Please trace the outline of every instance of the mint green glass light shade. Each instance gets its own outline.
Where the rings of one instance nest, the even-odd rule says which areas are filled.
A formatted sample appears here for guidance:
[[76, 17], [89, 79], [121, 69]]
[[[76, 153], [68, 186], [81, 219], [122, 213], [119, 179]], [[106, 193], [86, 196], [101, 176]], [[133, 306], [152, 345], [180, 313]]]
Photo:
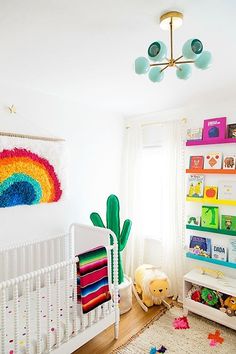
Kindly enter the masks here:
[[178, 65], [178, 67], [176, 71], [176, 74], [179, 79], [187, 80], [191, 75], [192, 71], [192, 69], [191, 65], [187, 64], [180, 64], [182, 65]]
[[164, 79], [164, 74], [165, 73], [161, 72], [161, 68], [159, 67], [153, 67], [149, 72], [149, 79], [153, 82], [158, 82], [162, 81], [163, 77]]
[[135, 61], [135, 70], [136, 74], [146, 74], [149, 70], [149, 62], [147, 58], [143, 57], [138, 57]]
[[148, 56], [150, 60], [155, 61], [162, 61], [167, 55], [167, 48], [165, 44], [161, 41], [156, 41], [151, 44], [148, 49]]
[[206, 51], [205, 51], [196, 59], [195, 63], [194, 63], [197, 68], [202, 69], [207, 69], [210, 65], [212, 61], [212, 56], [210, 52]]
[[182, 50], [182, 54], [185, 58], [190, 59], [195, 59], [201, 54], [203, 50], [203, 46], [201, 41], [198, 39], [189, 39], [183, 46]]

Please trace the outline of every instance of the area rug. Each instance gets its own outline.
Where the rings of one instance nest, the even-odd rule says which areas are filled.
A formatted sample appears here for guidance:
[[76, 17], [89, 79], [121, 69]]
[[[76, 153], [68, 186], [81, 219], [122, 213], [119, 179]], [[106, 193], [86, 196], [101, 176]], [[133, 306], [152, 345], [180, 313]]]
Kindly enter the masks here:
[[[236, 354], [236, 332], [230, 329], [211, 321], [209, 321], [202, 317], [189, 313], [187, 318], [190, 329], [175, 329], [173, 326], [173, 322], [176, 318], [184, 316], [181, 308], [173, 307], [162, 316], [147, 327], [135, 336], [126, 344], [116, 349], [113, 353], [120, 354], [149, 354], [151, 349], [155, 347], [158, 349], [163, 345], [166, 349], [165, 353], [168, 354], [174, 353], [179, 354], [199, 354], [203, 353], [222, 354]], [[222, 344], [213, 342], [207, 337], [210, 333], [215, 334], [216, 330], [220, 331], [220, 337], [224, 339]]]

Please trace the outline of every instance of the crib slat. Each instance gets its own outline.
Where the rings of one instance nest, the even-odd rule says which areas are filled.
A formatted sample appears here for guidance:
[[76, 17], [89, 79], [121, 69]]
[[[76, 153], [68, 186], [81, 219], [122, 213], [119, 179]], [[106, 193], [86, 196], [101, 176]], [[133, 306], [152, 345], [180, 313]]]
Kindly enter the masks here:
[[110, 314], [112, 310], [112, 304], [111, 299], [108, 303], [108, 310]]
[[113, 234], [113, 239], [114, 243], [113, 248], [113, 267], [114, 287], [114, 300], [115, 320], [115, 324], [114, 328], [115, 336], [116, 340], [118, 338], [119, 330], [119, 310], [118, 291], [118, 247], [116, 237], [114, 233]]
[[58, 238], [54, 241], [56, 242], [55, 248], [55, 252], [56, 256], [55, 258], [57, 263], [59, 263], [61, 260], [61, 254], [60, 243], [60, 239], [62, 238]]
[[81, 322], [81, 331], [84, 331], [85, 329], [85, 315], [83, 314], [82, 307], [82, 303], [81, 306], [81, 316], [80, 314]]
[[18, 292], [18, 283], [17, 283], [13, 285], [13, 290], [14, 308], [14, 354], [18, 354], [19, 352], [19, 304], [18, 299], [19, 301]]
[[49, 265], [51, 265], [55, 263], [54, 258], [54, 240], [53, 238], [50, 242], [49, 240], [49, 257], [50, 257], [49, 261]]
[[101, 316], [99, 316], [103, 319], [105, 316], [105, 314], [104, 305], [101, 305]]
[[64, 256], [64, 240], [65, 236], [64, 236], [59, 239], [60, 241], [60, 261], [63, 261], [65, 259]]
[[67, 264], [64, 268], [65, 284], [65, 341], [68, 341], [69, 339], [69, 291], [70, 287], [69, 280], [69, 267]]
[[73, 332], [74, 330], [74, 336], [76, 336], [78, 332], [78, 328], [77, 311], [77, 265], [76, 262], [73, 266], [74, 272], [74, 287], [73, 285], [74, 290], [73, 295], [74, 293], [73, 304], [73, 319], [74, 327]]
[[38, 271], [41, 267], [41, 250], [40, 243], [38, 243], [35, 245], [36, 247], [35, 246], [36, 250], [36, 268]]
[[27, 254], [28, 252], [27, 257], [28, 261], [27, 268], [27, 272], [31, 272], [29, 271], [33, 270], [32, 265], [32, 244], [28, 244], [30, 245], [27, 245]]
[[91, 312], [89, 312], [87, 316], [88, 316], [88, 327], [91, 327], [92, 323], [92, 321]]
[[37, 324], [37, 354], [41, 354], [41, 311], [41, 296], [40, 292], [41, 286], [41, 277], [40, 273], [37, 277], [36, 282], [36, 302], [37, 320], [36, 318]]
[[30, 281], [28, 278], [25, 283], [25, 287], [26, 305], [26, 354], [30, 354]]
[[47, 241], [44, 241], [43, 243], [43, 247], [44, 263], [44, 267], [48, 266], [48, 246]]
[[95, 315], [94, 322], [96, 323], [97, 322], [99, 317], [98, 318], [99, 314], [98, 309], [97, 307], [95, 310]]
[[60, 337], [61, 339], [60, 332], [60, 269], [59, 267], [56, 271], [56, 328], [57, 326], [56, 335], [56, 346], [59, 347], [60, 343]]
[[11, 267], [12, 271], [11, 278], [13, 278], [17, 277], [18, 273], [17, 275], [17, 249], [12, 249], [11, 254], [11, 258], [10, 258], [12, 262], [12, 266]]
[[6, 349], [5, 343], [6, 337], [5, 338], [6, 334], [6, 291], [5, 287], [1, 289], [1, 330], [1, 353], [4, 354], [6, 353], [5, 349]]
[[4, 261], [3, 259], [4, 265], [4, 280], [8, 280], [9, 278], [9, 253], [7, 249], [6, 253], [5, 251], [3, 255]]
[[21, 263], [21, 274], [27, 273], [26, 272], [26, 260], [25, 251], [25, 247], [21, 247], [20, 255]]
[[46, 279], [47, 297], [47, 351], [50, 352], [51, 352], [51, 310], [51, 279], [49, 270], [48, 273], [46, 275]]

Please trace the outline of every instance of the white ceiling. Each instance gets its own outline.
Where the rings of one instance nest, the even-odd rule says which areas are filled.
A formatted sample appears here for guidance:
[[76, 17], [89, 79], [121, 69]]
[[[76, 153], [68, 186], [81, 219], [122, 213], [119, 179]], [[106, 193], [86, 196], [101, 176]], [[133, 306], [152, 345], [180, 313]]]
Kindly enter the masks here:
[[[236, 1], [228, 0], [121, 0], [0, 0], [0, 82], [29, 88], [75, 101], [79, 103], [128, 115], [132, 115], [172, 108], [195, 103], [201, 104], [205, 100], [215, 100], [227, 98], [235, 93], [236, 72], [235, 67], [236, 45]], [[195, 37], [201, 39], [206, 49], [212, 52], [214, 59], [211, 69], [204, 71], [193, 68], [193, 75], [189, 80], [183, 81], [176, 78], [174, 69], [169, 69], [163, 81], [158, 84], [151, 83], [148, 78], [134, 74], [134, 59], [139, 56], [145, 56], [148, 45], [154, 40], [158, 39], [168, 42], [168, 32], [163, 32], [159, 26], [159, 16], [167, 10], [178, 10], [184, 13], [183, 26], [175, 32], [175, 42], [176, 56], [181, 54], [182, 45], [187, 39]]]

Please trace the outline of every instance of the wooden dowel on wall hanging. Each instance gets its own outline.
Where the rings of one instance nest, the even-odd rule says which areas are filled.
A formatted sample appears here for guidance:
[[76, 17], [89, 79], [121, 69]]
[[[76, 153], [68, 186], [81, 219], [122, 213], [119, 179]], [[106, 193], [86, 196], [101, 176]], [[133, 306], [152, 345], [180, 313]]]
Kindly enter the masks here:
[[65, 139], [59, 138], [48, 137], [38, 136], [24, 134], [12, 133], [4, 132], [0, 132], [0, 136], [13, 137], [27, 139], [35, 140], [48, 141], [54, 142], [65, 141]]

